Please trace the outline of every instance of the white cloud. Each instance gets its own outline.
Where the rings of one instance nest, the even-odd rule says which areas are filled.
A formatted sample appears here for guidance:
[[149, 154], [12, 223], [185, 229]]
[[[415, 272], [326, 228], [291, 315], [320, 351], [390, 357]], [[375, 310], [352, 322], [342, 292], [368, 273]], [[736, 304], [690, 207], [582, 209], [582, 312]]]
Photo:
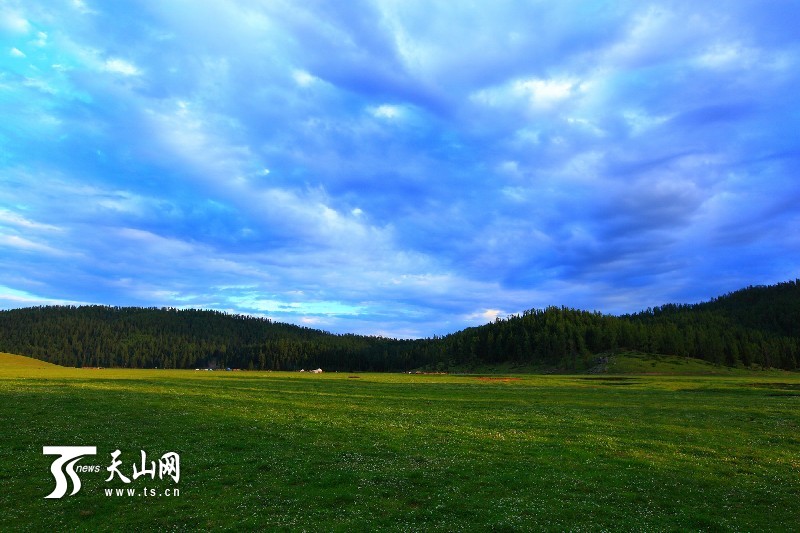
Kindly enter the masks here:
[[497, 165], [496, 169], [498, 173], [517, 180], [518, 180], [524, 177], [520, 169], [520, 166], [518, 162], [513, 160], [506, 160]]
[[471, 321], [478, 320], [485, 322], [492, 322], [501, 316], [505, 315], [505, 313], [498, 309], [484, 309], [484, 310], [473, 313], [467, 316], [467, 319]]
[[476, 103], [492, 107], [507, 108], [513, 108], [526, 104], [535, 111], [546, 111], [578, 94], [585, 93], [589, 87], [589, 83], [581, 83], [571, 78], [528, 78], [514, 80], [473, 92], [470, 96], [470, 100]]
[[17, 48], [16, 47], [12, 47], [10, 51], [10, 55], [13, 57], [23, 58], [27, 55], [21, 51]]
[[36, 39], [30, 42], [33, 46], [43, 47], [47, 45], [48, 35], [47, 33], [40, 31], [36, 33]]
[[646, 131], [656, 127], [668, 121], [672, 117], [668, 115], [652, 115], [641, 109], [630, 109], [622, 112], [622, 116], [627, 123], [634, 135], [638, 135]]
[[95, 205], [104, 209], [121, 213], [128, 213], [138, 215], [143, 215], [148, 207], [148, 200], [150, 200], [123, 190], [109, 191], [102, 193], [95, 200]]
[[62, 228], [46, 224], [39, 223], [28, 219], [18, 214], [5, 209], [0, 208], [0, 224], [5, 224], [30, 229], [50, 231], [62, 231]]
[[0, 29], [8, 31], [12, 33], [23, 34], [27, 33], [30, 29], [30, 24], [28, 20], [16, 11], [7, 10], [5, 11], [0, 11]]
[[569, 124], [579, 127], [584, 130], [601, 137], [606, 135], [606, 132], [589, 119], [576, 117], [567, 117], [566, 120]]
[[708, 48], [697, 58], [697, 62], [700, 66], [715, 69], [724, 69], [728, 68], [743, 69], [750, 68], [759, 61], [760, 55], [757, 50], [746, 47], [738, 43], [718, 43]]
[[120, 238], [125, 240], [127, 245], [136, 250], [141, 251], [156, 257], [161, 256], [174, 257], [194, 257], [198, 255], [198, 247], [188, 242], [173, 238], [163, 237], [148, 231], [131, 228], [122, 228], [116, 232]]
[[337, 301], [309, 301], [305, 302], [291, 301], [284, 301], [273, 299], [265, 299], [256, 294], [242, 294], [244, 295], [229, 298], [231, 302], [248, 309], [253, 309], [268, 313], [288, 313], [294, 315], [305, 315], [305, 319], [310, 315], [359, 315], [365, 311], [365, 307], [345, 304]]
[[[662, 58], [668, 57], [671, 50], [680, 49], [681, 41], [687, 38], [690, 33], [688, 20], [679, 20], [679, 15], [660, 6], [649, 6], [638, 13], [632, 18], [627, 35], [608, 50], [608, 58], [614, 64], [632, 66], [641, 65]], [[677, 26], [682, 26], [683, 31], [676, 31]]]
[[302, 70], [293, 70], [292, 75], [294, 80], [299, 86], [303, 87], [307, 87], [319, 80], [317, 78], [306, 71]]
[[402, 111], [400, 107], [393, 105], [384, 104], [382, 105], [370, 108], [369, 110], [372, 115], [378, 118], [389, 119], [394, 119], [400, 116]]
[[501, 191], [504, 196], [510, 200], [516, 202], [524, 202], [529, 200], [529, 192], [527, 189], [520, 187], [504, 187]]
[[[388, 245], [389, 234], [384, 229], [363, 225], [346, 211], [341, 212], [332, 206], [323, 189], [298, 190], [294, 188], [264, 187], [262, 183], [251, 183], [246, 180], [232, 180], [232, 176], [247, 175], [243, 170], [253, 156], [250, 146], [231, 145], [228, 139], [218, 131], [214, 131], [213, 124], [217, 117], [199, 113], [172, 114], [150, 111], [155, 139], [160, 139], [164, 154], [184, 161], [189, 171], [193, 173], [198, 185], [202, 184], [207, 192], [238, 209], [260, 223], [267, 224], [300, 238], [307, 238], [331, 248], [342, 247], [352, 250], [362, 247], [372, 249], [379, 244]], [[267, 211], [263, 206], [271, 206]]]
[[118, 58], [108, 59], [104, 64], [104, 69], [105, 71], [126, 76], [137, 76], [141, 74], [141, 72], [136, 66], [129, 62]]
[[[681, 177], [705, 186], [706, 176], [723, 174], [728, 162], [684, 166], [673, 155], [682, 151], [763, 154], [784, 152], [794, 124], [789, 89], [795, 85], [797, 59], [790, 29], [761, 41], [757, 35], [781, 15], [742, 21], [735, 7], [724, 12], [678, 2], [657, 10], [646, 4], [588, 15], [568, 2], [467, 8], [446, 3], [379, 2], [356, 17], [275, 3], [211, 3], [178, 10], [164, 2], [128, 14], [131, 20], [92, 21], [81, 15], [105, 5], [94, 0], [0, 0], [0, 22], [7, 64], [27, 64], [10, 56], [35, 58], [42, 72], [25, 81], [8, 74], [0, 81], [20, 85], [24, 112], [12, 114], [36, 126], [8, 159], [34, 173], [26, 186], [0, 187], [0, 231], [10, 236], [2, 250], [22, 271], [37, 272], [40, 262], [30, 246], [47, 245], [85, 253], [85, 264], [55, 260], [51, 271], [34, 274], [54, 288], [57, 276], [103, 284], [105, 273], [147, 282], [138, 297], [178, 300], [199, 292], [207, 305], [241, 310], [208, 287], [210, 283], [258, 285], [238, 292], [285, 303], [281, 313], [334, 325], [341, 330], [447, 332], [469, 320], [491, 321], [501, 312], [540, 305], [599, 301], [580, 294], [607, 290], [554, 288], [543, 295], [529, 291], [560, 275], [601, 279], [589, 267], [635, 256], [623, 248], [642, 232], [636, 214], [656, 211], [651, 227], [668, 227], [660, 221], [690, 220], [680, 205], [698, 203], [690, 188], [654, 188], [650, 209], [633, 202], [620, 217], [614, 209], [646, 191], [624, 194], [630, 176]], [[751, 99], [765, 126], [732, 120], [712, 129], [678, 130], [669, 118], [715, 102], [734, 102]], [[381, 312], [349, 321], [287, 305], [293, 302], [339, 302]], [[106, 183], [105, 190], [70, 191], [45, 185], [45, 174], [56, 168], [71, 174], [70, 183]], [[146, 92], [56, 73], [91, 70], [125, 84], [161, 75]], [[151, 28], [140, 36], [142, 49], [118, 48], [131, 24]], [[68, 100], [78, 93], [104, 104], [70, 112]], [[29, 152], [38, 139], [53, 138], [46, 153]], [[69, 157], [82, 140], [86, 157]], [[53, 235], [45, 223], [63, 225], [64, 232]], [[69, 126], [56, 130], [48, 112]], [[220, 205], [205, 217], [206, 201]], [[773, 63], [785, 72], [763, 72]], [[793, 197], [777, 186], [775, 197]], [[166, 51], [149, 59], [146, 50]]]
[[64, 256], [69, 254], [61, 250], [52, 247], [48, 245], [32, 241], [32, 240], [15, 235], [12, 235], [0, 233], [0, 246], [19, 249], [31, 252], [38, 252], [56, 256]]
[[98, 13], [92, 9], [82, 0], [72, 0], [72, 5], [74, 9], [83, 14], [93, 14]]
[[28, 292], [0, 285], [0, 308], [18, 307], [29, 305], [84, 305], [88, 302], [83, 302], [68, 300], [48, 298], [35, 295]]
[[563, 79], [529, 79], [525, 80], [520, 80], [514, 83], [513, 90], [528, 97], [533, 106], [543, 108], [548, 108], [559, 102], [567, 99], [572, 95], [576, 84], [573, 80]]
[[41, 79], [35, 78], [26, 77], [22, 84], [22, 85], [36, 89], [42, 92], [54, 95], [59, 92], [53, 87], [45, 81]]

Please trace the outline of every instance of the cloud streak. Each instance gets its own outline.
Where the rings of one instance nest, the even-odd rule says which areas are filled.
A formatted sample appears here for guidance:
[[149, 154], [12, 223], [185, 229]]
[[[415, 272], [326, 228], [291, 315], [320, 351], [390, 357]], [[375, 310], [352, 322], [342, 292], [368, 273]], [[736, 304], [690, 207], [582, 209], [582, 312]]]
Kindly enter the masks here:
[[796, 88], [800, 85], [800, 42], [790, 22], [796, 7], [739, 2], [720, 11], [692, 2], [554, 3], [505, 2], [495, 6], [389, 0], [349, 2], [345, 5], [243, 2], [221, 4], [116, 2], [109, 5], [79, 1], [57, 4], [35, 1], [6, 3], [0, 10], [0, 105], [6, 118], [0, 126], [0, 306], [58, 302], [205, 307], [259, 315], [336, 331], [414, 337], [445, 333], [528, 308], [562, 304], [618, 314], [672, 301], [697, 301], [746, 285], [794, 278], [800, 263], [800, 243], [791, 228], [800, 227]]

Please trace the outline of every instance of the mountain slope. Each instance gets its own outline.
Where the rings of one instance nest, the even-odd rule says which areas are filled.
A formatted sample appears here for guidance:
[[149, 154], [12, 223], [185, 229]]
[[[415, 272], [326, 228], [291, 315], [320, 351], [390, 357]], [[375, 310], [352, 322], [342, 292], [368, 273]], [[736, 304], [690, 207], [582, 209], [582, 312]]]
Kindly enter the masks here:
[[57, 365], [40, 360], [28, 357], [12, 354], [4, 353], [0, 353], [0, 369], [19, 368], [57, 368]]
[[104, 366], [152, 368], [233, 367], [269, 369], [293, 369], [305, 365], [335, 364], [343, 367], [356, 360], [363, 364], [370, 358], [363, 352], [376, 340], [353, 335], [337, 336], [322, 331], [241, 315], [231, 315], [214, 311], [111, 307], [99, 306], [67, 307], [51, 306], [20, 309], [0, 312], [0, 349], [35, 357], [67, 366]]
[[800, 367], [800, 280], [767, 287], [749, 287], [701, 304], [687, 305], [670, 304], [631, 315], [614, 316], [559, 307], [530, 311], [482, 326], [466, 329], [446, 336], [409, 341], [352, 335], [335, 335], [322, 331], [274, 322], [266, 319], [210, 311], [93, 306], [79, 307], [41, 307], [0, 311], [0, 350], [17, 353], [68, 366], [164, 367], [169, 368], [226, 367], [281, 370], [320, 367], [330, 370], [406, 370], [423, 367], [438, 369], [479, 367], [501, 363], [578, 372], [593, 366], [599, 354], [629, 351], [698, 358], [715, 364], [748, 367], [754, 365], [792, 369]]

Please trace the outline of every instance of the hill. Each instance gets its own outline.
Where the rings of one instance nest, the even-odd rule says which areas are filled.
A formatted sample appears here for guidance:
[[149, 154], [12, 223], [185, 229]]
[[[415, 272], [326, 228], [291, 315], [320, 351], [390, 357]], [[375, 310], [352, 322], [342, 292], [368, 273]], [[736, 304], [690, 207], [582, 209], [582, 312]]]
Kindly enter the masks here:
[[27, 368], [33, 369], [44, 368], [57, 368], [57, 365], [40, 360], [29, 357], [5, 353], [0, 353], [0, 369]]
[[591, 368], [597, 364], [598, 355], [628, 351], [696, 358], [719, 365], [772, 367], [795, 370], [800, 363], [800, 279], [771, 286], [750, 287], [698, 304], [669, 304], [632, 315], [615, 316], [560, 307], [534, 310], [480, 327], [467, 329], [442, 338], [436, 348], [448, 358], [446, 362], [438, 361], [439, 366], [494, 364], [507, 361], [513, 364], [533, 363], [548, 365], [567, 371], [578, 371]]
[[305, 366], [348, 367], [387, 370], [379, 364], [371, 364], [369, 351], [379, 340], [374, 338], [352, 335], [334, 335], [321, 331], [243, 315], [232, 315], [215, 311], [95, 306], [47, 306], [0, 311], [0, 350], [18, 353], [67, 366], [157, 368], [223, 368], [227, 367], [294, 370]]
[[501, 365], [511, 368], [536, 368], [545, 371], [579, 372], [595, 367], [610, 353], [637, 352], [699, 359], [719, 366], [800, 368], [800, 280], [767, 287], [749, 287], [700, 304], [669, 304], [630, 315], [615, 316], [560, 307], [532, 310], [478, 327], [470, 328], [445, 336], [416, 340], [400, 340], [354, 335], [336, 335], [321, 331], [243, 315], [232, 315], [214, 311], [94, 306], [72, 307], [51, 306], [0, 311], [0, 349], [67, 366], [152, 367], [168, 368], [231, 367], [247, 369], [290, 370], [314, 367], [346, 371], [475, 369]]

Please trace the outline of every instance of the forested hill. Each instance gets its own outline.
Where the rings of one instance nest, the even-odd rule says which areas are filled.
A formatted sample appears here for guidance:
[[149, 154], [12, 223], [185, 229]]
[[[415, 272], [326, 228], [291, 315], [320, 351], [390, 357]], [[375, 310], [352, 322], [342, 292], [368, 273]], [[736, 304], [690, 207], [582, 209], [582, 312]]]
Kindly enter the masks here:
[[378, 368], [368, 361], [372, 349], [385, 340], [355, 335], [334, 335], [321, 331], [244, 315], [231, 315], [217, 311], [95, 306], [48, 306], [0, 311], [0, 350], [30, 356], [66, 366], [161, 368], [233, 367], [249, 369], [293, 369], [311, 365], [362, 368]]
[[614, 316], [559, 307], [531, 311], [441, 337], [409, 341], [352, 335], [339, 335], [248, 316], [227, 314], [214, 311], [93, 306], [77, 307], [41, 307], [0, 311], [0, 352], [11, 352], [69, 366], [193, 368], [210, 367], [287, 370], [322, 367], [327, 370], [406, 370], [423, 367], [448, 369], [506, 362], [579, 371], [592, 365], [597, 355], [626, 350], [694, 357], [725, 365], [755, 365], [795, 369], [800, 368], [800, 280], [766, 287], [750, 287], [701, 304], [687, 305], [670, 304], [631, 315]]
[[484, 362], [496, 363], [504, 361], [541, 363], [578, 371], [590, 365], [596, 354], [630, 350], [668, 355], [689, 356], [728, 366], [755, 366], [800, 369], [800, 279], [771, 286], [749, 287], [704, 303], [688, 305], [669, 304], [632, 315], [614, 316], [565, 308], [550, 307], [544, 310], [533, 310], [487, 325], [462, 331], [440, 339], [436, 348], [449, 359], [449, 364]]

